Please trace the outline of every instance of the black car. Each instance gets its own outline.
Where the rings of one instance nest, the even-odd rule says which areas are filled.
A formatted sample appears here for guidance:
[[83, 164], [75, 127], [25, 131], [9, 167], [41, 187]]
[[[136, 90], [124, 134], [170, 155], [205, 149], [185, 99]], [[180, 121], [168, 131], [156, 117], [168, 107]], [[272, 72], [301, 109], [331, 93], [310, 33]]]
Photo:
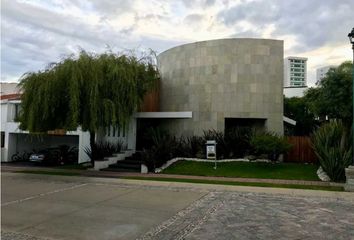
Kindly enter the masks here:
[[36, 153], [31, 154], [29, 158], [29, 161], [37, 163], [47, 164], [50, 165], [54, 165], [61, 164], [61, 158], [60, 149], [58, 148], [48, 148], [39, 151]]

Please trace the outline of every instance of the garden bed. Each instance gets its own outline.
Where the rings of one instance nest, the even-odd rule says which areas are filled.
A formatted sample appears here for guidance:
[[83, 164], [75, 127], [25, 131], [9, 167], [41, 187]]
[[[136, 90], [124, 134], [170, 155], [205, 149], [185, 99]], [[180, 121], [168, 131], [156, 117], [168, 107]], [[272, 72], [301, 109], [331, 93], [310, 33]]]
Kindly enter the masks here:
[[228, 162], [218, 163], [216, 171], [214, 168], [214, 163], [210, 162], [181, 161], [180, 161], [178, 161], [162, 171], [162, 173], [169, 174], [204, 176], [232, 177], [237, 178], [250, 178], [273, 179], [300, 180], [320, 181], [316, 173], [318, 166], [313, 164], [280, 163], [244, 162]]

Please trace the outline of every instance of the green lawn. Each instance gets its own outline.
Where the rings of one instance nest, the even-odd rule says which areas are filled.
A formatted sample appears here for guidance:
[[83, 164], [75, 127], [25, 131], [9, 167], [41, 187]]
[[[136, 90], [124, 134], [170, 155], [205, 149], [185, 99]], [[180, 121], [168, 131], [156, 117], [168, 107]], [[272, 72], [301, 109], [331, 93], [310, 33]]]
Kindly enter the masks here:
[[179, 161], [166, 169], [161, 173], [170, 174], [192, 175], [199, 176], [211, 176], [228, 177], [251, 178], [277, 179], [298, 180], [306, 180], [319, 181], [316, 173], [318, 166], [310, 164], [282, 163], [263, 163], [241, 162], [236, 162], [218, 163], [216, 171], [214, 168], [214, 163], [205, 162], [183, 161]]

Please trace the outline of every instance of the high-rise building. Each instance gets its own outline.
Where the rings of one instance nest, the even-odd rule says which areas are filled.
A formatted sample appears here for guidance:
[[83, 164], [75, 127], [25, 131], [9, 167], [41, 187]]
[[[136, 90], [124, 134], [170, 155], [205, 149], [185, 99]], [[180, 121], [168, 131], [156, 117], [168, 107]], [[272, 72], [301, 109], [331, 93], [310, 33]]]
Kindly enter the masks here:
[[307, 86], [307, 58], [299, 57], [287, 57], [284, 62], [284, 87], [302, 87]]
[[316, 84], [317, 86], [320, 82], [326, 75], [329, 69], [334, 68], [338, 67], [337, 66], [331, 65], [323, 67], [317, 69], [316, 72]]

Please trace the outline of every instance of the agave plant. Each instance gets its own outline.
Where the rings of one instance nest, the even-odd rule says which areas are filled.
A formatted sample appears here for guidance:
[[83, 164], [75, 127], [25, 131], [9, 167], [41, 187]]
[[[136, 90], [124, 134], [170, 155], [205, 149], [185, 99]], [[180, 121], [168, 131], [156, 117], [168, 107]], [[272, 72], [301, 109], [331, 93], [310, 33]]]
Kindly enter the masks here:
[[342, 122], [338, 120], [335, 120], [328, 123], [324, 124], [319, 128], [315, 131], [312, 137], [312, 144], [315, 152], [319, 160], [320, 165], [330, 178], [333, 181], [341, 181], [345, 180], [345, 168], [348, 167], [351, 161], [352, 152], [352, 148], [349, 143], [350, 143], [348, 134], [344, 127]]

